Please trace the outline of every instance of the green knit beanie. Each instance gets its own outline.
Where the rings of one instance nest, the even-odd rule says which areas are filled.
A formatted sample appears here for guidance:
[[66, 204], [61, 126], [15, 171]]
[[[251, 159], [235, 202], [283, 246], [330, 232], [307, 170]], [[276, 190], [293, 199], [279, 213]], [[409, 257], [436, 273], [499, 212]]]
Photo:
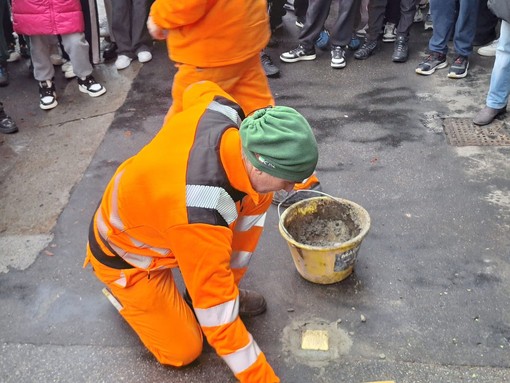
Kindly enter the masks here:
[[300, 182], [309, 177], [315, 169], [318, 159], [318, 152], [317, 143], [310, 126], [304, 117], [294, 109], [282, 105], [258, 110], [243, 121], [240, 127], [240, 133], [243, 150], [245, 155], [254, 167], [275, 177], [290, 181]]

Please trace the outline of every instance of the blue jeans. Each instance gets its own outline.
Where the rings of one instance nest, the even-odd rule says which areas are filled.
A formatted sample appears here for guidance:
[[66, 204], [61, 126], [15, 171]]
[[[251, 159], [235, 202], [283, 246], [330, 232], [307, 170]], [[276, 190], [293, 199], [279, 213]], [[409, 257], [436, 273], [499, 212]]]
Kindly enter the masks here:
[[446, 54], [448, 53], [448, 42], [453, 35], [454, 48], [458, 55], [469, 56], [473, 50], [472, 45], [476, 32], [476, 28], [479, 0], [460, 0], [458, 10], [456, 0], [430, 0], [430, 6], [432, 19], [434, 27], [432, 36], [429, 42], [429, 47], [430, 51]]
[[499, 109], [505, 107], [508, 101], [510, 90], [510, 24], [502, 19], [501, 26], [500, 37], [496, 53], [496, 57], [493, 68], [490, 82], [490, 86], [486, 101], [487, 106], [495, 109]]

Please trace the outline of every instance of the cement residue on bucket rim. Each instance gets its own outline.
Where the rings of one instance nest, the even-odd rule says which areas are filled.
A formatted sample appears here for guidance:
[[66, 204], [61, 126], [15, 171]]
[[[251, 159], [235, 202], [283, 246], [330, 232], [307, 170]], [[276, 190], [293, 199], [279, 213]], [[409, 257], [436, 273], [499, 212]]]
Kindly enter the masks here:
[[[367, 211], [360, 205], [352, 201], [331, 196], [321, 192], [325, 197], [314, 197], [300, 201], [290, 206], [286, 211], [281, 214], [279, 213], [279, 226], [281, 232], [287, 235], [283, 237], [295, 246], [301, 246], [316, 250], [329, 250], [337, 248], [341, 246], [345, 248], [349, 248], [353, 247], [365, 237], [371, 225], [371, 220]], [[348, 240], [343, 242], [337, 242], [333, 243], [329, 246], [316, 246], [300, 242], [290, 234], [284, 222], [291, 208], [297, 208], [302, 204], [309, 202], [311, 200], [316, 200], [319, 199], [326, 200], [330, 199], [349, 208], [353, 214], [350, 214], [350, 218], [355, 222], [356, 226], [360, 228], [360, 232], [356, 235]]]

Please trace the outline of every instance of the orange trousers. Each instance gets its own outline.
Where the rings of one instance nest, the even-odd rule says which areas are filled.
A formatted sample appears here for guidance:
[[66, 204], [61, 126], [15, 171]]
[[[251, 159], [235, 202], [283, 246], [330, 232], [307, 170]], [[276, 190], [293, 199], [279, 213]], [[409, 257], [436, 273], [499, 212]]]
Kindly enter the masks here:
[[166, 269], [151, 271], [149, 276], [147, 272], [139, 269], [128, 269], [120, 270], [107, 267], [95, 259], [87, 245], [87, 258], [85, 263], [90, 262], [96, 275], [109, 289], [122, 306], [119, 312], [139, 336], [144, 345], [151, 351], [160, 363], [178, 367], [189, 364], [201, 354], [203, 345], [203, 337], [201, 329], [192, 311], [182, 297], [173, 278], [172, 269]]
[[189, 85], [199, 81], [209, 80], [217, 84], [227, 93], [233, 97], [236, 102], [240, 105], [247, 116], [255, 110], [269, 106], [274, 106], [274, 100], [270, 89], [269, 84], [261, 63], [259, 54], [258, 54], [240, 63], [225, 66], [202, 68], [187, 64], [175, 64], [178, 70], [174, 77], [172, 88], [172, 96], [173, 102], [167, 114], [165, 120], [174, 114], [183, 110], [182, 100], [184, 91]]

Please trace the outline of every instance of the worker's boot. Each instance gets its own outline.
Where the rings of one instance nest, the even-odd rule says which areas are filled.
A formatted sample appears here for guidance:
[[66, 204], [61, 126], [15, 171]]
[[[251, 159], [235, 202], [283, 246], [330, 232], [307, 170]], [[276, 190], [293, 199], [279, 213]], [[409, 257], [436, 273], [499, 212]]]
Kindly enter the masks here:
[[[263, 296], [256, 292], [251, 290], [239, 289], [239, 315], [245, 317], [251, 317], [259, 315], [266, 311], [266, 302]], [[187, 288], [183, 295], [185, 300], [192, 309], [193, 307], [191, 299], [188, 293]]]
[[251, 290], [239, 289], [239, 299], [240, 303], [239, 308], [239, 315], [245, 317], [251, 317], [259, 315], [266, 311], [266, 302], [264, 297], [260, 294], [256, 292]]

